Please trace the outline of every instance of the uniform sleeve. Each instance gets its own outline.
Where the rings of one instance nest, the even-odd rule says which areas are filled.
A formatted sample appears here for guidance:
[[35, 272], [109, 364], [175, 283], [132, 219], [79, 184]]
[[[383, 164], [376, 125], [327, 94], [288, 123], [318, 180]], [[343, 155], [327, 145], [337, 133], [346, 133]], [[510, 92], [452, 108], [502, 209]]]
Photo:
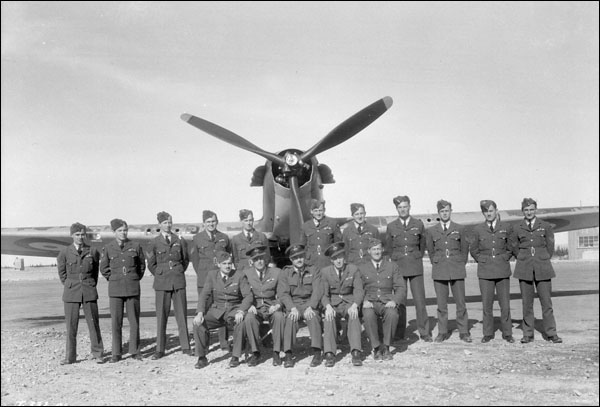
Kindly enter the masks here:
[[57, 260], [57, 265], [58, 273], [61, 283], [65, 284], [64, 283], [67, 277], [66, 264], [66, 248], [62, 250], [58, 253]]
[[555, 250], [555, 240], [553, 228], [550, 224], [546, 223], [545, 225], [546, 231], [545, 237], [547, 250], [550, 256], [550, 259], [553, 255]]
[[146, 258], [148, 270], [150, 271], [152, 275], [155, 275], [156, 270], [157, 266], [157, 262], [155, 250], [155, 246], [153, 241], [152, 241], [148, 243], [146, 250]]
[[240, 278], [240, 290], [243, 297], [242, 304], [241, 302], [240, 309], [246, 313], [250, 307], [254, 302], [254, 297], [251, 288], [251, 286], [246, 275], [244, 273]]
[[460, 231], [461, 241], [460, 246], [461, 250], [461, 254], [463, 262], [466, 264], [468, 260], [469, 250], [469, 237], [467, 234], [466, 228], [462, 227], [461, 227]]
[[508, 245], [509, 245], [513, 255], [516, 258], [518, 255], [519, 248], [519, 244], [518, 231], [516, 227], [513, 227], [510, 233], [508, 241]]
[[431, 229], [427, 229], [425, 232], [426, 240], [426, 245], [429, 258], [431, 263], [433, 264], [433, 258], [435, 249], [434, 244], [433, 238], [431, 233]]
[[188, 249], [188, 244], [186, 240], [182, 237], [180, 239], [182, 260], [182, 264], [184, 272], [186, 271], [189, 265], [190, 259]]
[[193, 265], [194, 270], [197, 272], [200, 270], [198, 270], [199, 254], [197, 249], [196, 238], [197, 234], [196, 234], [189, 245], [188, 251], [189, 255], [189, 259]]
[[424, 256], [426, 249], [426, 233], [424, 225], [421, 221], [419, 227], [420, 231], [419, 244], [419, 249], [421, 253], [421, 256]]
[[321, 276], [321, 287], [322, 293], [321, 300], [321, 304], [325, 307], [331, 303], [330, 285], [329, 280], [325, 275], [324, 273], [321, 273], [320, 278]]
[[394, 297], [394, 300], [397, 305], [406, 305], [407, 290], [407, 286], [404, 278], [401, 273], [399, 268], [395, 262], [391, 262], [394, 266], [393, 273]]
[[359, 306], [361, 306], [364, 298], [364, 290], [363, 283], [360, 271], [359, 271], [357, 267], [357, 271], [354, 273], [353, 284], [353, 294], [354, 302]]
[[227, 235], [225, 233], [225, 237], [226, 245], [225, 251], [231, 254], [232, 252], [232, 246], [231, 241]]
[[310, 303], [309, 305], [315, 310], [317, 310], [323, 296], [323, 289], [321, 279], [321, 273], [319, 269], [314, 272], [313, 285], [313, 290], [311, 294]]
[[144, 252], [140, 244], [139, 246], [138, 244], [137, 251], [139, 262], [137, 265], [137, 273], [140, 279], [142, 279], [146, 269], [146, 265]]
[[513, 228], [512, 225], [507, 223], [506, 226], [507, 235], [506, 246], [506, 251], [504, 255], [504, 259], [507, 261], [511, 261], [510, 260], [513, 256], [512, 247], [510, 238], [513, 232]]
[[92, 247], [90, 251], [90, 255], [92, 256], [92, 277], [97, 284], [99, 273], [99, 266], [100, 254], [97, 248]]
[[204, 287], [203, 287], [198, 300], [197, 307], [197, 312], [201, 312], [206, 315], [207, 299], [212, 297], [212, 293], [214, 281], [214, 275], [216, 271], [215, 270], [211, 270], [208, 275], [205, 281]]
[[292, 301], [290, 293], [290, 289], [288, 280], [289, 278], [289, 269], [283, 269], [279, 275], [277, 287], [277, 295], [280, 301], [288, 312], [294, 307], [293, 301]]
[[386, 232], [384, 244], [384, 254], [387, 255], [391, 256], [391, 255], [393, 251], [393, 241], [390, 230], [390, 225], [388, 224], [386, 228]]
[[476, 262], [479, 262], [479, 255], [480, 251], [479, 244], [479, 233], [477, 229], [474, 229], [473, 232], [472, 237], [472, 241], [470, 245], [470, 253], [473, 258]]
[[342, 241], [342, 234], [341, 229], [338, 223], [334, 220], [334, 241], [332, 242], [338, 242]]
[[99, 268], [101, 274], [108, 280], [110, 279], [111, 270], [110, 267], [110, 259], [108, 255], [108, 251], [106, 246], [102, 248], [100, 259]]

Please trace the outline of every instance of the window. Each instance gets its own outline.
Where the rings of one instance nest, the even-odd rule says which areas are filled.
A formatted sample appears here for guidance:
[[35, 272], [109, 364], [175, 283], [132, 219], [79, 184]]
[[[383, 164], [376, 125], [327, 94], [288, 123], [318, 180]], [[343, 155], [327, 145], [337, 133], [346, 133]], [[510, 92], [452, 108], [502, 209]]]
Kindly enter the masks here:
[[579, 236], [578, 248], [582, 248], [599, 247], [599, 237], [597, 236]]

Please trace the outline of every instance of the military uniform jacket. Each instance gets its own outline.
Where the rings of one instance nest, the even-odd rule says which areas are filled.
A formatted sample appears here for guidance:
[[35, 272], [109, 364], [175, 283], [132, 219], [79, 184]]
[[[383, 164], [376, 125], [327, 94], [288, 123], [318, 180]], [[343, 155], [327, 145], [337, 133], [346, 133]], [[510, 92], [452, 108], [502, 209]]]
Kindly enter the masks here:
[[537, 218], [536, 219], [532, 230], [529, 230], [528, 223], [524, 220], [514, 227], [513, 232], [510, 238], [514, 254], [517, 260], [514, 272], [514, 277], [522, 280], [533, 281], [535, 272], [535, 280], [539, 281], [553, 278], [556, 276], [550, 260], [554, 252], [554, 233], [550, 224]]
[[370, 239], [379, 239], [379, 234], [378, 229], [374, 226], [365, 222], [361, 233], [359, 233], [355, 222], [353, 220], [344, 230], [342, 233], [342, 241], [345, 243], [346, 257], [348, 263], [357, 264], [364, 257], [368, 257], [368, 246]]
[[186, 287], [185, 271], [189, 264], [189, 260], [186, 241], [173, 234], [170, 235], [171, 244], [169, 245], [162, 234], [161, 234], [149, 242], [146, 251], [146, 256], [148, 268], [154, 277], [153, 288], [158, 291], [170, 291]]
[[323, 255], [329, 245], [335, 242], [341, 241], [342, 237], [339, 226], [335, 220], [327, 217], [323, 217], [318, 228], [312, 219], [304, 223], [302, 227], [301, 239], [300, 244], [304, 245], [306, 250], [306, 263], [320, 268], [331, 264], [329, 258]]
[[449, 225], [448, 229], [445, 233], [440, 223], [428, 229], [426, 235], [427, 247], [432, 265], [432, 278], [435, 280], [447, 280], [462, 279], [466, 278], [466, 264], [468, 257], [469, 243], [465, 234], [464, 227], [451, 221]]
[[280, 274], [277, 289], [278, 297], [288, 312], [293, 308], [299, 306], [308, 305], [315, 311], [321, 302], [322, 292], [320, 274], [318, 269], [313, 266], [306, 266], [300, 271], [296, 270], [294, 266], [288, 265], [283, 268]]
[[197, 276], [197, 287], [203, 287], [209, 270], [218, 270], [216, 255], [219, 251], [231, 253], [231, 249], [229, 237], [226, 234], [216, 230], [214, 240], [212, 242], [207, 231], [205, 230], [196, 234], [190, 247], [190, 258]]
[[479, 224], [474, 227], [470, 251], [472, 257], [478, 264], [477, 269], [478, 278], [485, 279], [497, 279], [510, 277], [511, 271], [509, 260], [512, 256], [512, 247], [509, 239], [512, 232], [512, 228], [511, 224], [505, 222], [497, 221], [493, 232], [491, 231], [487, 222]]
[[267, 247], [265, 254], [265, 264], [269, 264], [271, 260], [269, 248], [268, 240], [265, 234], [254, 229], [250, 241], [243, 232], [232, 237], [231, 242], [232, 255], [236, 270], [242, 270], [249, 265], [249, 257], [245, 254], [250, 248], [250, 246], [256, 243], [259, 243]]
[[98, 294], [96, 289], [99, 272], [99, 261], [100, 255], [97, 249], [83, 244], [81, 254], [78, 253], [73, 243], [60, 251], [57, 257], [57, 265], [59, 277], [64, 287], [62, 300], [65, 302], [81, 302], [94, 301], [98, 299]]
[[104, 247], [101, 254], [100, 263], [100, 272], [109, 282], [108, 293], [110, 297], [123, 297], [136, 296], [140, 295], [140, 282], [146, 269], [145, 258], [143, 251], [139, 243], [127, 240], [121, 249], [116, 241], [111, 242]]
[[323, 293], [322, 300], [323, 307], [330, 304], [334, 307], [344, 303], [351, 305], [355, 302], [358, 306], [362, 305], [364, 294], [363, 285], [359, 270], [357, 266], [351, 263], [345, 265], [340, 279], [338, 272], [333, 264], [321, 270], [321, 277]]
[[[197, 311], [203, 313], [210, 312], [215, 318], [219, 319], [239, 310], [247, 312], [253, 302], [253, 297], [247, 277], [240, 271], [232, 270], [225, 283], [222, 280], [221, 274], [219, 270], [211, 270], [208, 275], [198, 301]], [[207, 312], [207, 299], [210, 299]]]
[[406, 303], [407, 287], [404, 279], [400, 272], [399, 267], [395, 262], [384, 260], [380, 261], [380, 267], [378, 273], [371, 259], [361, 262], [358, 267], [364, 290], [364, 299], [373, 302], [379, 302], [386, 303], [393, 300], [398, 305]]
[[406, 277], [411, 276], [423, 275], [423, 263], [422, 258], [425, 252], [426, 246], [425, 228], [422, 221], [416, 218], [410, 217], [406, 228], [402, 223], [399, 218], [387, 225], [385, 247], [387, 254], [399, 265], [401, 274]]
[[276, 267], [266, 267], [264, 273], [262, 282], [260, 279], [258, 273], [254, 267], [246, 267], [243, 271], [250, 285], [254, 300], [253, 304], [258, 309], [265, 307], [268, 309], [271, 305], [282, 304], [276, 297], [279, 277], [281, 270]]

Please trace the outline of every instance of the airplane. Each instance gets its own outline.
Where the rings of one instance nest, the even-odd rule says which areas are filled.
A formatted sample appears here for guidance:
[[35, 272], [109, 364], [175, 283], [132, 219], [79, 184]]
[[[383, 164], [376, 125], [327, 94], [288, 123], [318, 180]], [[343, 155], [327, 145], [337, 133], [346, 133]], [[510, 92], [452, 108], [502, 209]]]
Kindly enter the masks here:
[[[318, 162], [316, 156], [348, 140], [370, 125], [387, 111], [393, 104], [392, 98], [387, 96], [376, 101], [345, 120], [306, 151], [290, 148], [274, 153], [266, 151], [233, 132], [201, 118], [185, 113], [180, 116], [183, 121], [212, 136], [234, 146], [256, 154], [266, 159], [265, 164], [257, 167], [253, 173], [250, 186], [263, 188], [263, 217], [255, 222], [255, 228], [267, 235], [273, 259], [279, 266], [286, 263], [285, 248], [299, 241], [301, 227], [305, 220], [310, 219], [310, 203], [312, 199], [323, 200], [323, 185], [335, 182], [331, 169], [326, 165]], [[1, 228], [1, 253], [22, 256], [56, 257], [62, 248], [73, 243], [68, 226], [49, 227]], [[541, 208], [537, 210], [537, 216], [553, 225], [555, 233], [579, 229], [597, 227], [599, 223], [599, 206], [586, 206], [581, 207]], [[128, 239], [145, 244], [157, 236], [160, 230], [157, 224], [129, 225]], [[87, 240], [93, 246], [101, 247], [114, 239], [114, 234], [108, 225], [87, 227]], [[173, 225], [172, 231], [188, 241], [192, 240], [194, 235], [204, 230], [203, 223], [178, 223]], [[470, 229], [484, 220], [481, 212], [453, 212], [452, 220]], [[387, 224], [396, 219], [398, 215], [367, 217], [367, 222], [377, 227], [381, 235], [385, 234]], [[524, 217], [520, 210], [499, 210], [501, 220], [513, 223], [520, 222]], [[241, 222], [219, 222], [219, 229], [230, 237], [241, 232]], [[427, 229], [439, 222], [438, 214], [410, 215], [421, 220]], [[333, 217], [342, 229], [351, 221], [352, 217]]]

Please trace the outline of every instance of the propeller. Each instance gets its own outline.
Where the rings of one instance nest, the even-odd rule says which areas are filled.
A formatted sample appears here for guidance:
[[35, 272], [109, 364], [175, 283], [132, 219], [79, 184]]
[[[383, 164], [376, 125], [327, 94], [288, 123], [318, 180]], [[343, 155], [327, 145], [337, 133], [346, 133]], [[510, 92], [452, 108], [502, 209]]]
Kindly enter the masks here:
[[285, 158], [273, 153], [268, 152], [253, 144], [242, 137], [226, 129], [208, 121], [186, 113], [181, 115], [181, 119], [193, 126], [219, 139], [242, 149], [255, 153], [280, 166], [288, 182], [290, 190], [290, 206], [289, 223], [290, 243], [299, 243], [301, 227], [304, 223], [299, 195], [298, 174], [306, 168], [305, 163], [318, 154], [334, 147], [348, 140], [371, 124], [392, 106], [393, 102], [392, 97], [386, 96], [358, 112], [337, 126], [318, 142], [299, 156], [294, 153], [287, 153]]

